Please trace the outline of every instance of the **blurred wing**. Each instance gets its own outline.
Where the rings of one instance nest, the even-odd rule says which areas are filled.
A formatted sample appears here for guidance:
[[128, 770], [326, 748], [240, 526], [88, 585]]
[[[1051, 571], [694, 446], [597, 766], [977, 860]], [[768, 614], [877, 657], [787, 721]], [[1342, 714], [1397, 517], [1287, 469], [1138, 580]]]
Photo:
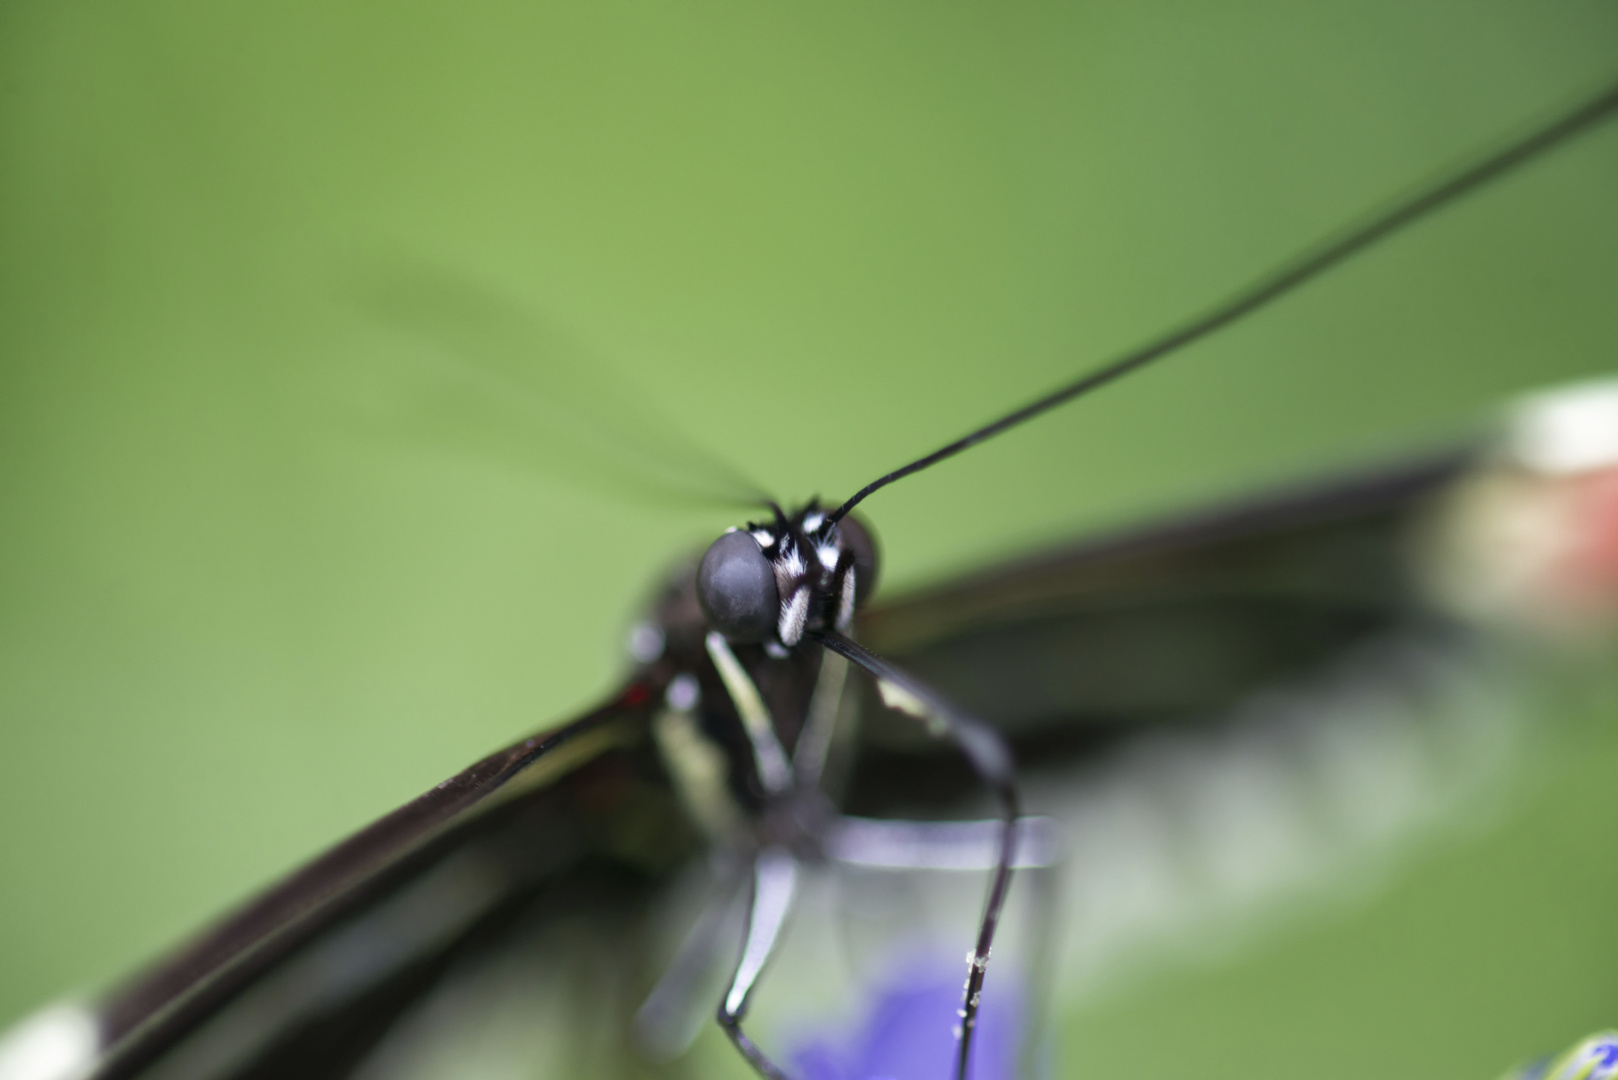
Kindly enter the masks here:
[[[98, 1052], [92, 1075], [101, 1080], [138, 1076], [167, 1078], [332, 1077], [352, 1075], [404, 1013], [470, 956], [486, 953], [544, 911], [549, 925], [585, 910], [597, 931], [642, 905], [650, 884], [684, 858], [693, 846], [647, 738], [649, 709], [662, 688], [649, 680], [633, 682], [615, 698], [580, 720], [497, 752], [376, 822], [263, 893], [184, 948], [106, 997], [93, 1012]], [[611, 955], [598, 941], [597, 966]]]
[[[871, 608], [859, 622], [862, 641], [931, 681], [969, 709], [992, 720], [1027, 750], [1088, 743], [1109, 734], [1226, 710], [1255, 692], [1323, 664], [1397, 625], [1436, 617], [1413, 568], [1411, 538], [1418, 521], [1479, 458], [1474, 448], [1460, 448], [1416, 460], [1319, 480], [1020, 560]], [[890, 748], [916, 751], [925, 745], [915, 726], [874, 717], [864, 730], [864, 745], [872, 755]], [[1023, 757], [1023, 766], [1039, 767], [1037, 754]]]

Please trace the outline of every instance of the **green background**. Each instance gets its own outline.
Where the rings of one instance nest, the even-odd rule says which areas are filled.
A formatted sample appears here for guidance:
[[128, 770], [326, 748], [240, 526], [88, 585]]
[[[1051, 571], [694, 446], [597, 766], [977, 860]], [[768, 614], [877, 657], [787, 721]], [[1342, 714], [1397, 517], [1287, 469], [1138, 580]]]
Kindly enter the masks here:
[[[1609, 0], [1231, 4], [687, 3], [12, 3], [0, 8], [0, 1021], [126, 969], [311, 853], [517, 734], [567, 715], [611, 684], [627, 619], [658, 566], [727, 523], [728, 514], [630, 497], [596, 481], [590, 455], [488, 402], [492, 442], [471, 406], [446, 418], [416, 345], [354, 298], [409, 267], [475, 284], [564, 332], [648, 403], [784, 498], [840, 494], [1207, 304], [1302, 245], [1618, 73], [1618, 7]], [[1618, 367], [1618, 129], [1596, 134], [1371, 253], [1249, 324], [872, 501], [893, 588], [1110, 521], [1456, 431], [1510, 392]], [[1135, 1075], [1488, 1075], [1618, 1018], [1618, 845], [1606, 792], [1618, 756], [1599, 702], [1548, 781], [1502, 822], [1404, 877], [1369, 907], [1210, 966], [1169, 973], [1073, 1017], [1062, 1057], [1078, 1071]], [[541, 351], [526, 374], [563, 413], [607, 376], [550, 364]]]

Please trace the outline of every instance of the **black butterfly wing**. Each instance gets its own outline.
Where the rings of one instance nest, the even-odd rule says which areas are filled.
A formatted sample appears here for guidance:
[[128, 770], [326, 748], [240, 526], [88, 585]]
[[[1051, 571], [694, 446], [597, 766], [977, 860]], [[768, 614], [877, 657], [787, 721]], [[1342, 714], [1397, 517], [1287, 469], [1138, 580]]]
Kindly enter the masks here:
[[[1424, 594], [1411, 557], [1413, 532], [1438, 499], [1477, 463], [1477, 448], [1459, 447], [1413, 460], [1326, 478], [1023, 558], [871, 608], [860, 621], [860, 636], [871, 648], [914, 671], [1007, 733], [1025, 770], [1057, 765], [1132, 732], [1225, 712], [1256, 693], [1293, 679], [1399, 627], [1439, 618]], [[897, 812], [925, 787], [944, 793], [943, 771], [970, 783], [963, 766], [949, 764], [950, 751], [894, 715], [868, 709], [851, 799], [863, 812]], [[916, 795], [897, 778], [916, 773]]]
[[685, 857], [692, 844], [647, 737], [649, 710], [661, 694], [660, 676], [647, 672], [591, 714], [551, 732], [523, 740], [477, 763], [346, 840], [233, 913], [187, 946], [105, 997], [95, 1011], [103, 1051], [93, 1074], [100, 1080], [141, 1076], [221, 1078], [349, 1076], [406, 1009], [432, 988], [461, 955], [477, 950], [537, 904], [583, 905], [598, 913], [635, 905], [655, 879]]

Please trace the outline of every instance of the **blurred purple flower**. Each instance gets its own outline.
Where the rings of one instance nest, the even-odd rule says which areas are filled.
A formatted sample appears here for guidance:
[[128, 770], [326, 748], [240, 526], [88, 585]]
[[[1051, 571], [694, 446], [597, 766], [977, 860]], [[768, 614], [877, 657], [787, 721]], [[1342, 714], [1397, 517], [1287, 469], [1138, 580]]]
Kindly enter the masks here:
[[[964, 978], [944, 976], [935, 971], [911, 972], [882, 986], [873, 996], [862, 1024], [851, 1032], [807, 1037], [792, 1052], [794, 1075], [806, 1080], [951, 1080], [959, 1045], [955, 1034]], [[1022, 997], [1017, 986], [1002, 973], [1002, 979], [991, 978], [983, 993], [968, 1080], [1015, 1080], [1021, 1033]]]

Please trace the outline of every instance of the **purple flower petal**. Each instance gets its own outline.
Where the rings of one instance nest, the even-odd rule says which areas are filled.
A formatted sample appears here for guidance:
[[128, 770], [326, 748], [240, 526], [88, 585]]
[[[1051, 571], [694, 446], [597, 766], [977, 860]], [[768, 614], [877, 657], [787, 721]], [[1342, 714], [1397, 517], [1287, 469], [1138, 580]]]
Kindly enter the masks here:
[[[961, 1000], [961, 978], [932, 971], [911, 971], [877, 989], [863, 1013], [864, 1021], [855, 1031], [806, 1037], [792, 1052], [793, 1074], [803, 1080], [951, 1080], [958, 1046], [955, 1032]], [[1022, 996], [1018, 987], [1001, 972], [984, 993], [973, 1047], [970, 1080], [1014, 1080], [1021, 1033]]]

